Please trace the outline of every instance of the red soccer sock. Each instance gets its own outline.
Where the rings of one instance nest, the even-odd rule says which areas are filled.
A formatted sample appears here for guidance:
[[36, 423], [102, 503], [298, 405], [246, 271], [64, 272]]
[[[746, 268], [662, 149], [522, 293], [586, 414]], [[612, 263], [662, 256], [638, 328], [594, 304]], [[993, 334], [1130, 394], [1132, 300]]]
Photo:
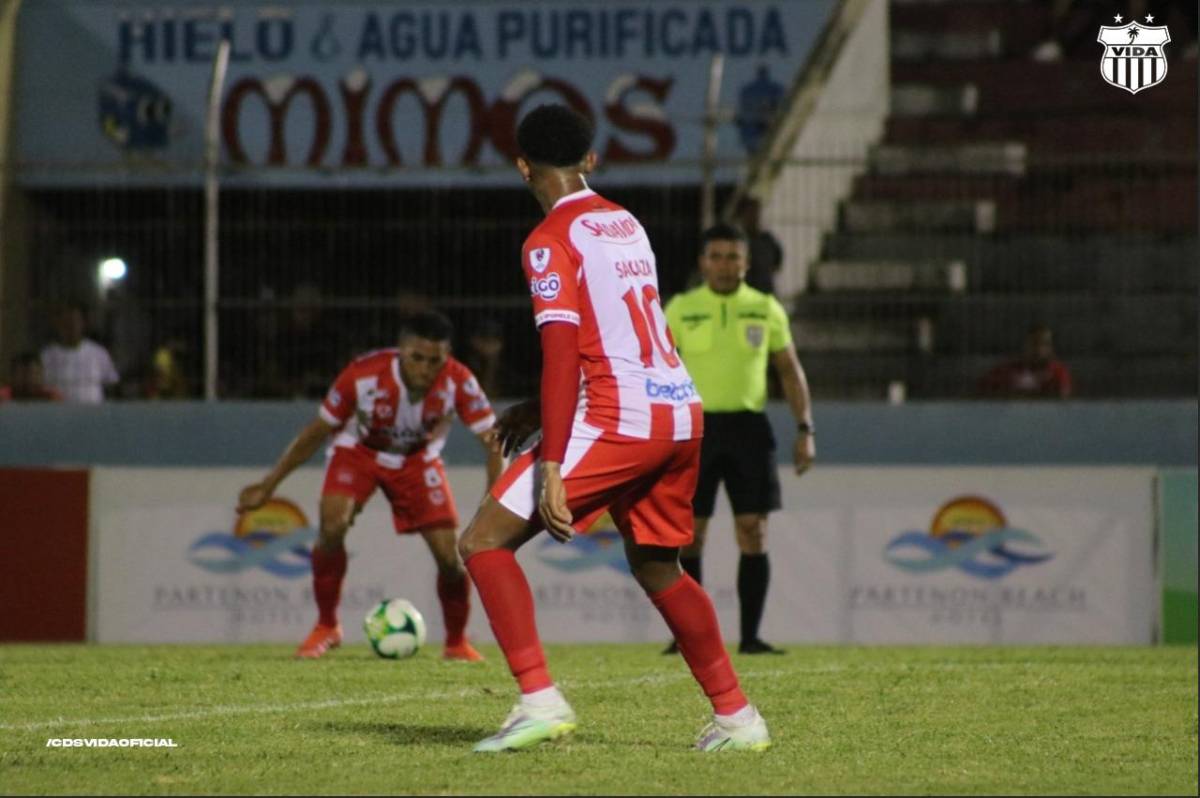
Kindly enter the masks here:
[[532, 594], [524, 573], [516, 561], [514, 553], [506, 549], [492, 549], [473, 554], [465, 563], [478, 592], [495, 637], [505, 656], [511, 671], [518, 682], [522, 693], [530, 693], [553, 685], [537, 633]]
[[319, 544], [313, 548], [311, 560], [313, 577], [313, 590], [319, 613], [318, 623], [327, 626], [334, 626], [338, 624], [337, 614], [342, 583], [347, 569], [347, 554], [344, 547], [332, 551], [324, 549]]
[[470, 610], [470, 579], [467, 573], [461, 573], [456, 579], [439, 572], [437, 579], [437, 592], [442, 607], [445, 630], [445, 646], [450, 647], [461, 645], [465, 640], [465, 630]]
[[748, 702], [740, 687], [722, 639], [714, 607], [708, 594], [685, 572], [671, 587], [649, 597], [662, 615], [677, 642], [680, 652], [718, 714], [729, 715], [747, 706]]

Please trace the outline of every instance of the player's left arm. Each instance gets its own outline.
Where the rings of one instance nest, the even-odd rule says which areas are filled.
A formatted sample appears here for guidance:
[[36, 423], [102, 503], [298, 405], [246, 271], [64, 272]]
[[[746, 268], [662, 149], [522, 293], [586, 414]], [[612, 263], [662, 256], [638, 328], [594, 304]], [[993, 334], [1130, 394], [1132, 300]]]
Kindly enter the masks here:
[[539, 468], [542, 476], [539, 500], [539, 512], [549, 534], [561, 543], [570, 540], [574, 533], [561, 468], [570, 436], [580, 384], [580, 358], [578, 332], [581, 317], [578, 278], [580, 263], [562, 240], [552, 235], [536, 232], [526, 241], [522, 254], [522, 266], [529, 283], [535, 323], [541, 339], [543, 364], [540, 398], [542, 433]]
[[772, 300], [768, 315], [770, 359], [778, 374], [787, 401], [798, 426], [796, 437], [793, 445], [795, 470], [799, 476], [811, 467], [816, 457], [815, 430], [813, 423], [810, 393], [806, 375], [797, 355], [790, 331], [786, 314], [777, 301]]

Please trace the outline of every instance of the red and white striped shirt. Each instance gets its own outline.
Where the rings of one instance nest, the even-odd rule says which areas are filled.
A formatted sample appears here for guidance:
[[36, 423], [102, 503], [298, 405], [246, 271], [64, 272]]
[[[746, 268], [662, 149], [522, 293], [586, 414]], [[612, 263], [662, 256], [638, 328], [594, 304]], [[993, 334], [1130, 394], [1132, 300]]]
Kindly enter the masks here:
[[388, 348], [367, 353], [355, 359], [341, 372], [322, 403], [319, 413], [322, 419], [339, 430], [332, 445], [352, 448], [358, 446], [371, 450], [379, 464], [391, 468], [401, 468], [409, 457], [425, 463], [436, 459], [444, 447], [452, 416], [456, 413], [471, 431], [478, 434], [490, 428], [496, 420], [488, 399], [471, 371], [459, 361], [449, 358], [423, 397], [413, 403], [400, 375], [400, 355], [398, 349]]
[[555, 321], [577, 324], [581, 367], [581, 389], [571, 437], [596, 438], [607, 432], [640, 439], [685, 440], [702, 437], [702, 404], [693, 382], [676, 351], [659, 299], [655, 256], [644, 228], [629, 211], [586, 189], [561, 198], [539, 226], [526, 238], [521, 261], [530, 286], [536, 326]]

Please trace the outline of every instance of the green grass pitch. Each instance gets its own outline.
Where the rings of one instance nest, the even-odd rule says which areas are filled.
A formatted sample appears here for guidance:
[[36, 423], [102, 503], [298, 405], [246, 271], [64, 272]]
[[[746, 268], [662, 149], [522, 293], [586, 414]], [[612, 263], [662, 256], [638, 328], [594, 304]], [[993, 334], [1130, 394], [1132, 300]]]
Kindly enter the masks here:
[[[255, 794], [916, 794], [1197, 794], [1197, 652], [1195, 648], [1008, 647], [792, 647], [784, 657], [734, 657], [745, 688], [770, 723], [776, 745], [764, 754], [699, 754], [688, 749], [708, 715], [706, 702], [678, 657], [661, 656], [653, 645], [548, 645], [550, 667], [579, 715], [579, 730], [571, 737], [519, 755], [472, 755], [471, 745], [496, 729], [514, 700], [514, 687], [496, 647], [483, 647], [488, 663], [443, 663], [432, 645], [408, 661], [383, 661], [361, 643], [314, 662], [292, 661], [290, 646], [0, 646], [0, 793]], [[45, 747], [49, 738], [171, 737], [174, 749], [62, 749]]]

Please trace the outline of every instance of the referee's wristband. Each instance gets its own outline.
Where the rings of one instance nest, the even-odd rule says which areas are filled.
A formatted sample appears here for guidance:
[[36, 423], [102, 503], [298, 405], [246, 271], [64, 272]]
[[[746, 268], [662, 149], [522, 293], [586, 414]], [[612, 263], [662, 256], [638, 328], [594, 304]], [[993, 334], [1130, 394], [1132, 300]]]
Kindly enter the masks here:
[[815, 429], [812, 424], [805, 422], [801, 422], [797, 424], [797, 431], [802, 434], [813, 435], [815, 434]]

